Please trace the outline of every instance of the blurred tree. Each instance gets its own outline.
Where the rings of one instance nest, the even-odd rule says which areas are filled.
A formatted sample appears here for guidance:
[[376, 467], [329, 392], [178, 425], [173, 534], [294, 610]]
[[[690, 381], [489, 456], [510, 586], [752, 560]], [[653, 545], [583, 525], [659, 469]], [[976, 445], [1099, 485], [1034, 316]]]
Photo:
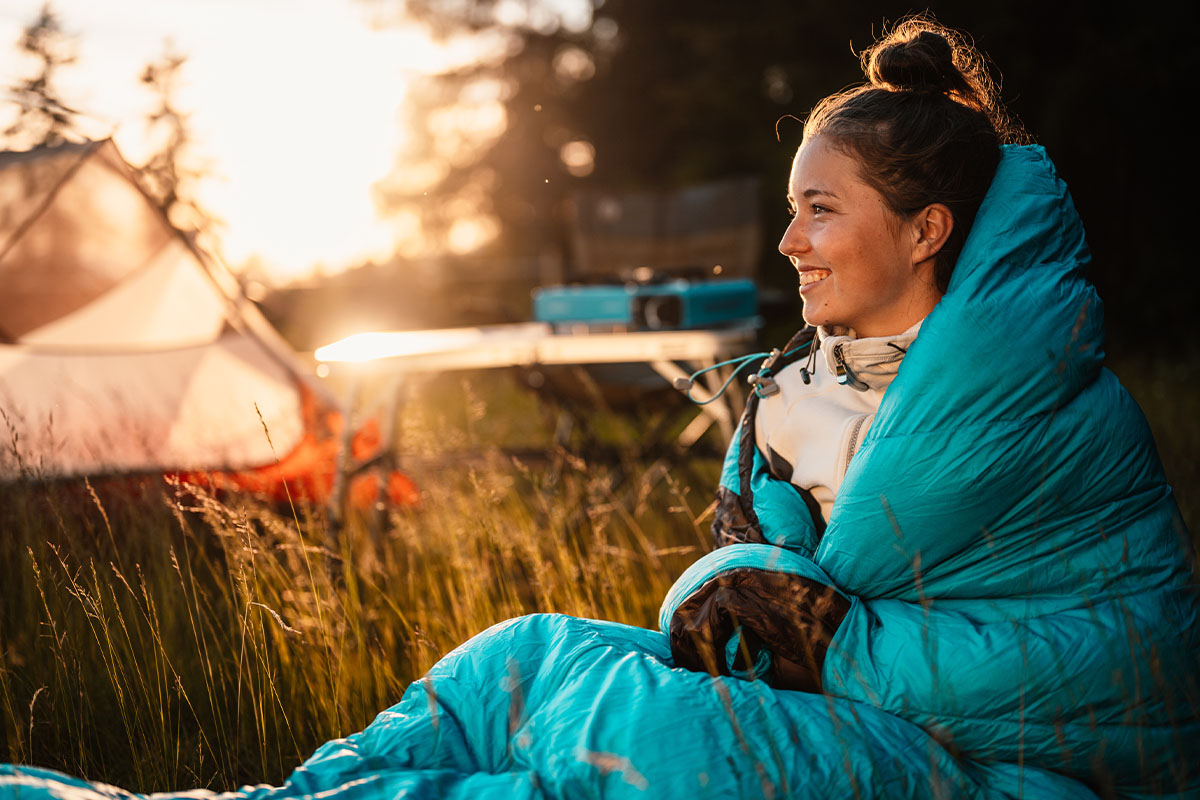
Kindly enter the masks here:
[[[587, 147], [573, 118], [584, 85], [597, 71], [595, 37], [589, 0], [579, 0], [573, 14], [541, 2], [502, 0], [410, 0], [405, 6], [409, 14], [424, 23], [440, 38], [470, 36], [482, 55], [478, 60], [419, 83], [412, 88], [407, 110], [411, 139], [393, 174], [376, 187], [382, 210], [407, 222], [412, 252], [459, 253], [480, 249], [510, 255], [530, 255], [560, 237], [559, 210], [570, 173], [587, 170]], [[573, 166], [568, 166], [561, 155], [574, 144]]]
[[60, 68], [75, 62], [75, 39], [66, 34], [50, 2], [46, 2], [36, 19], [25, 28], [17, 45], [20, 52], [38, 62], [35, 73], [9, 88], [12, 99], [19, 109], [16, 119], [4, 132], [5, 146], [10, 149], [26, 149], [37, 146], [61, 144], [69, 140], [75, 119], [80, 114], [65, 103], [55, 82]]
[[[858, 71], [846, 36], [815, 36], [801, 46], [796, 36], [797, 4], [789, 0], [760, 0], [752, 13], [721, 0], [693, 0], [682, 14], [676, 4], [652, 0], [582, 0], [569, 24], [560, 16], [566, 4], [531, 0], [408, 0], [402, 7], [440, 36], [468, 35], [501, 39], [502, 44], [477, 62], [428, 79], [414, 90], [408, 110], [413, 137], [393, 176], [378, 186], [383, 211], [410, 217], [412, 229], [447, 244], [455, 226], [465, 227], [464, 211], [477, 210], [493, 222], [492, 253], [528, 254], [548, 245], [562, 248], [564, 201], [574, 190], [588, 185], [631, 189], [668, 188], [735, 175], [765, 174], [773, 196], [778, 195], [796, 137], [778, 143], [774, 124], [781, 116], [809, 106], [830, 89], [851, 83]], [[873, 40], [861, 10], [821, 9], [804, 11], [807, 23], [828, 30], [862, 30], [860, 47]], [[470, 136], [471, 124], [480, 130], [481, 108], [500, 106], [482, 135]], [[770, 222], [782, 223], [784, 203], [780, 200]]]
[[156, 105], [146, 119], [147, 134], [158, 147], [139, 170], [145, 187], [174, 225], [181, 230], [200, 231], [210, 227], [214, 221], [212, 215], [200, 206], [193, 194], [194, 183], [205, 175], [205, 170], [192, 164], [191, 139], [187, 116], [177, 108], [176, 99], [181, 70], [188, 58], [177, 52], [172, 43], [167, 41], [160, 58], [145, 65], [139, 80], [155, 95]]
[[[766, 230], [782, 231], [786, 224], [783, 184], [801, 129], [788, 115], [802, 118], [822, 96], [863, 79], [855, 56], [897, 18], [895, 4], [865, 0], [836, 4], [781, 0], [736, 4], [723, 0], [583, 0], [581, 19], [565, 25], [559, 12], [570, 4], [556, 0], [360, 0], [403, 10], [442, 36], [492, 37], [501, 43], [479, 62], [432, 79], [413, 96], [413, 147], [398, 160], [396, 174], [379, 187], [382, 209], [409, 214], [414, 232], [462, 229], [474, 208], [490, 218], [488, 252], [516, 254], [562, 244], [563, 201], [578, 186], [662, 188], [735, 175], [754, 174], [763, 177]], [[1200, 6], [1150, 0], [1134, 16], [1116, 2], [1014, 0], [1002, 7], [963, 0], [941, 0], [934, 9], [942, 22], [967, 31], [1004, 74], [1003, 97], [1039, 143], [1045, 145], [1070, 187], [1089, 231], [1094, 260], [1090, 271], [1109, 307], [1110, 340], [1117, 344], [1152, 329], [1176, 347], [1188, 342], [1198, 285], [1187, 240], [1197, 159], [1183, 111], [1193, 92], [1186, 82], [1200, 51], [1196, 38], [1180, 34], [1200, 23]], [[790, 289], [794, 278], [767, 246], [763, 275]], [[447, 135], [475, 124], [479, 135]], [[465, 111], [491, 107], [485, 119]], [[461, 152], [450, 146], [461, 139], [472, 146]]]

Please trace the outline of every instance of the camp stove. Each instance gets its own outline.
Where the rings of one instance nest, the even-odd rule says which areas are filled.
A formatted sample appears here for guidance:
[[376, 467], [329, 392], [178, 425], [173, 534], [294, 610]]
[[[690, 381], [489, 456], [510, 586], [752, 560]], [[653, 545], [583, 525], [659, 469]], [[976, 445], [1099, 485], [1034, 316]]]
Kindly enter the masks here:
[[745, 279], [724, 279], [704, 280], [670, 279], [654, 283], [632, 282], [617, 284], [566, 285], [537, 288], [533, 292], [533, 316], [536, 321], [548, 323], [558, 329], [592, 328], [598, 330], [679, 330], [757, 325], [757, 288], [753, 281]]

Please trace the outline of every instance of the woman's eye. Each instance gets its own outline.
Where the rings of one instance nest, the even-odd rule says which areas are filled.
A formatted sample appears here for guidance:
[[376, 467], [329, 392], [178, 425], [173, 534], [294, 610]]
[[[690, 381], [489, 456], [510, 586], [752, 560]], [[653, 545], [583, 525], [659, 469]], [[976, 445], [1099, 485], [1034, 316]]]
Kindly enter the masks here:
[[810, 207], [813, 213], [818, 215], [829, 212], [831, 210], [823, 205], [817, 204], [812, 204]]

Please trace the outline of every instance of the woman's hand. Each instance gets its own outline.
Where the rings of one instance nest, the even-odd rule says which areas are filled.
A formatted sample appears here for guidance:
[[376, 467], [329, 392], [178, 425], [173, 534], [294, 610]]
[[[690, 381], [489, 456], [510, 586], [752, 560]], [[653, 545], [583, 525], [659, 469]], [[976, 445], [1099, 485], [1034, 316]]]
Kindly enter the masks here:
[[821, 673], [828, 647], [851, 602], [833, 588], [797, 575], [754, 568], [738, 568], [716, 576], [677, 608], [670, 622], [670, 646], [677, 666], [713, 674], [766, 680], [774, 688], [821, 692]]

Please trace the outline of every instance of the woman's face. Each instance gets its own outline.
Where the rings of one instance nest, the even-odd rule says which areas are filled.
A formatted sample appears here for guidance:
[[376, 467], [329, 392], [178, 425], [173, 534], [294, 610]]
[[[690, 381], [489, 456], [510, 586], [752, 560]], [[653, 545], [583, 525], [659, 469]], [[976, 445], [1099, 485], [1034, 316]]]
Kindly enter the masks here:
[[798, 271], [805, 321], [812, 325], [851, 327], [859, 337], [894, 335], [903, 332], [927, 315], [940, 298], [933, 279], [933, 260], [922, 243], [922, 230], [918, 221], [905, 219], [890, 210], [881, 194], [860, 179], [856, 161], [819, 136], [800, 146], [791, 171], [788, 199], [794, 216], [778, 247]]

